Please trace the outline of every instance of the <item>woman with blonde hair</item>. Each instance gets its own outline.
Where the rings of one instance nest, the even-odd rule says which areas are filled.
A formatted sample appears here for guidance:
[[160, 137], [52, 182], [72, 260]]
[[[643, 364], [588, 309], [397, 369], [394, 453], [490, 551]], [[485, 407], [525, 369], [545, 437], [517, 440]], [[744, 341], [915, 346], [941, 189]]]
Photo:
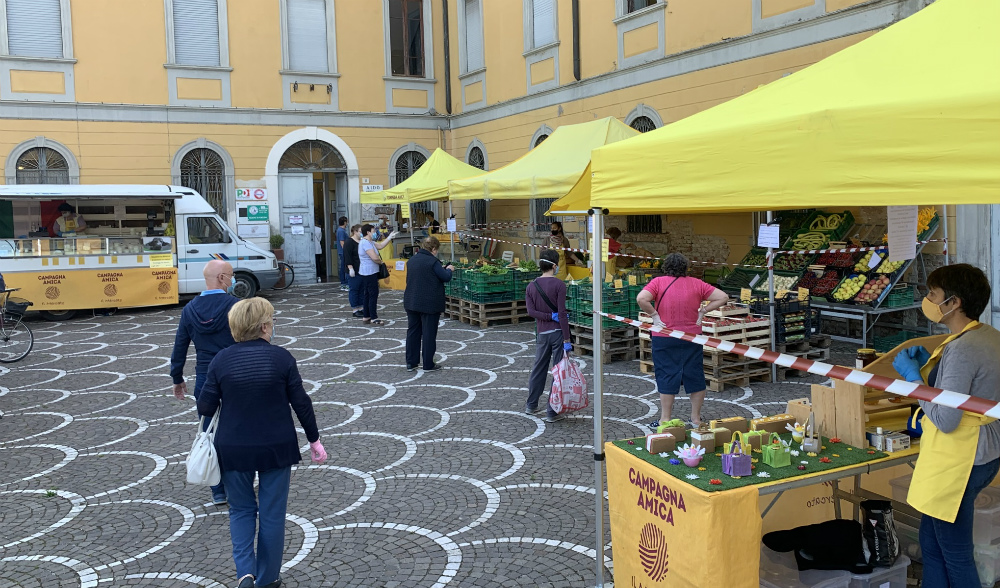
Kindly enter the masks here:
[[[287, 350], [272, 343], [275, 330], [273, 305], [263, 298], [251, 298], [236, 303], [227, 315], [235, 344], [220, 351], [209, 365], [206, 381], [197, 402], [198, 414], [209, 418], [221, 410], [214, 442], [228, 498], [231, 538], [239, 588], [277, 588], [282, 584], [279, 575], [284, 545], [284, 526], [292, 466], [301, 461], [296, 431], [288, 406], [292, 407], [309, 441], [313, 463], [322, 463], [328, 458], [321, 442], [311, 401], [305, 390], [294, 358]], [[258, 480], [258, 492], [254, 492], [255, 476]], [[253, 547], [257, 535], [256, 555]]]

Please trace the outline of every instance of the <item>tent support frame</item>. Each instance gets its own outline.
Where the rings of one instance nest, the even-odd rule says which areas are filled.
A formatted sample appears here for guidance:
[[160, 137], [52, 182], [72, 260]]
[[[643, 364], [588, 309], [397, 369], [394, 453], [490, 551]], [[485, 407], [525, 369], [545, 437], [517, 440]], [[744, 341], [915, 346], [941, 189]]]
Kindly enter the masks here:
[[594, 373], [594, 410], [593, 414], [594, 428], [595, 506], [596, 588], [604, 587], [605, 534], [604, 529], [604, 465], [605, 455], [603, 449], [604, 441], [603, 418], [603, 318], [600, 314], [603, 310], [603, 289], [605, 270], [603, 259], [602, 241], [605, 211], [599, 208], [595, 208], [587, 212], [593, 218], [593, 228], [591, 234], [591, 254], [593, 305], [593, 326], [594, 340], [593, 351]]

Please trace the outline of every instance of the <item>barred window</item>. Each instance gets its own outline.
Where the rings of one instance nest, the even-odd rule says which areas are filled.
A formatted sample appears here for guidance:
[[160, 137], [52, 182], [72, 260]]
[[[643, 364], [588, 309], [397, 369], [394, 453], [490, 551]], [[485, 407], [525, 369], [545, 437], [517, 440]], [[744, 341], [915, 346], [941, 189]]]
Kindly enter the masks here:
[[545, 134], [542, 134], [536, 139], [534, 144], [533, 147], [537, 147], [547, 139], [549, 135]]
[[662, 215], [629, 215], [627, 218], [627, 232], [632, 233], [662, 233]]
[[643, 133], [657, 129], [655, 122], [650, 118], [646, 116], [638, 116], [631, 122], [630, 126], [641, 133]]
[[468, 160], [468, 164], [481, 170], [485, 170], [485, 157], [482, 150], [477, 146], [469, 150]]
[[16, 161], [15, 180], [16, 184], [70, 184], [69, 167], [65, 158], [55, 150], [43, 146], [26, 150]]
[[535, 230], [548, 230], [548, 225], [553, 219], [545, 214], [556, 200], [549, 198], [540, 198], [532, 200], [532, 221]]
[[180, 163], [180, 181], [181, 185], [195, 190], [202, 195], [219, 215], [225, 216], [226, 201], [225, 194], [225, 178], [226, 172], [224, 162], [220, 155], [211, 149], [205, 148], [196, 148], [185, 154]]
[[[395, 168], [395, 184], [398, 185], [414, 174], [426, 161], [426, 157], [421, 153], [417, 151], [408, 151], [400, 155], [396, 161]], [[434, 210], [432, 202], [420, 202], [410, 204], [410, 209], [411, 221], [415, 227], [421, 227], [427, 224], [426, 212]]]

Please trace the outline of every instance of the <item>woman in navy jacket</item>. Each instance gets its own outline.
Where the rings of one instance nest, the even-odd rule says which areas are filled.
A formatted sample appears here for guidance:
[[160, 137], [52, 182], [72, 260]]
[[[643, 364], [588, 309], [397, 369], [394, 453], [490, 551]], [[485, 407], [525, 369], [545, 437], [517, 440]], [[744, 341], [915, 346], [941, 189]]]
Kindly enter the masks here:
[[423, 371], [433, 371], [441, 368], [433, 362], [436, 349], [436, 337], [441, 313], [445, 310], [445, 283], [452, 279], [453, 266], [443, 267], [437, 256], [440, 244], [436, 237], [428, 237], [423, 241], [419, 250], [407, 263], [406, 287], [404, 293], [404, 308], [407, 314], [408, 325], [405, 349], [406, 365], [407, 371], [414, 371], [423, 359]]
[[[219, 351], [209, 366], [205, 384], [197, 401], [198, 414], [210, 418], [221, 409], [215, 443], [229, 504], [231, 538], [239, 588], [276, 588], [282, 584], [279, 575], [284, 543], [284, 526], [292, 465], [300, 463], [299, 445], [289, 406], [293, 409], [310, 443], [313, 463], [322, 463], [328, 457], [321, 443], [311, 400], [305, 391], [294, 357], [284, 348], [270, 344], [274, 334], [273, 306], [262, 297], [239, 301], [230, 311], [228, 317], [235, 345]], [[260, 527], [255, 557], [254, 544], [258, 519]], [[259, 478], [258, 496], [254, 492], [254, 476]]]

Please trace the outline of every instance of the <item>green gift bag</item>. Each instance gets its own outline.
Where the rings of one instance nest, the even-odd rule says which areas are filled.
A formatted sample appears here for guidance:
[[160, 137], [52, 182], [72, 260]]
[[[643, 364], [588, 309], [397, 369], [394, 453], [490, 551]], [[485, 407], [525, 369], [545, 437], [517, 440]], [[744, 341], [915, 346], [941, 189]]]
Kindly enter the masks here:
[[762, 446], [766, 443], [769, 434], [767, 431], [759, 430], [751, 430], [743, 434], [748, 447], [747, 448], [748, 453], [752, 451], [758, 452], [762, 450]]
[[771, 433], [768, 443], [764, 444], [762, 448], [763, 458], [763, 462], [768, 465], [776, 468], [790, 466], [791, 462], [790, 445], [782, 440], [776, 433]]

